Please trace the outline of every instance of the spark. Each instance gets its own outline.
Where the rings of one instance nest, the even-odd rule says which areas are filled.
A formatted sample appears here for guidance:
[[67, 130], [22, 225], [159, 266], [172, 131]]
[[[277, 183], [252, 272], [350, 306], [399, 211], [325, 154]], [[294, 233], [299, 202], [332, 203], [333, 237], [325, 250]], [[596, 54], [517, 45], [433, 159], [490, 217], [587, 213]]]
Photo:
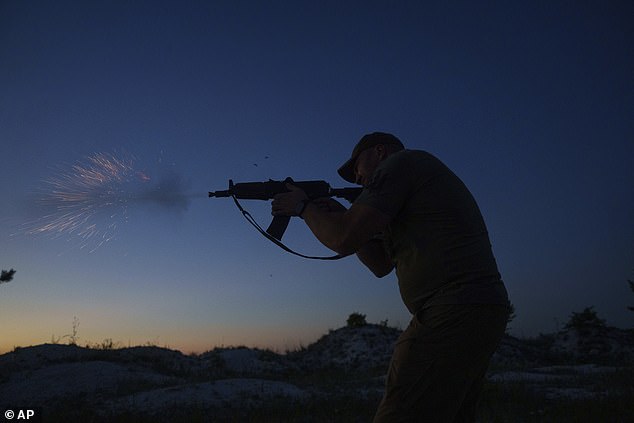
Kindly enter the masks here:
[[38, 203], [45, 213], [29, 225], [28, 234], [46, 234], [55, 238], [68, 235], [77, 236], [82, 240], [82, 248], [91, 245], [95, 245], [92, 251], [115, 237], [118, 227], [128, 219], [128, 204], [138, 191], [139, 185], [151, 180], [144, 172], [134, 170], [134, 158], [105, 153], [97, 153], [44, 181], [44, 188]]
[[87, 157], [71, 166], [60, 167], [53, 176], [43, 181], [43, 186], [39, 193], [35, 209], [39, 212], [36, 218], [27, 224], [26, 233], [30, 235], [44, 235], [54, 238], [66, 237], [79, 239], [81, 248], [91, 247], [91, 253], [104, 244], [114, 239], [119, 229], [130, 220], [130, 208], [146, 205], [148, 210], [160, 209], [178, 213], [186, 211], [193, 196], [185, 190], [188, 184], [171, 165], [168, 170], [158, 167], [159, 178], [153, 178], [144, 170], [137, 168], [135, 156], [106, 153], [98, 153]]

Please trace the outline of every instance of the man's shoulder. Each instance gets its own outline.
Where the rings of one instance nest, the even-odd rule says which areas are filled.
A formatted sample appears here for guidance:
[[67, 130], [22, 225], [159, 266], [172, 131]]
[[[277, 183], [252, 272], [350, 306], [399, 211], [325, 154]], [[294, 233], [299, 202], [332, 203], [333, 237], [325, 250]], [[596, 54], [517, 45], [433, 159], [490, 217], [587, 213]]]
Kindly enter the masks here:
[[423, 150], [405, 149], [394, 153], [385, 159], [383, 163], [382, 162], [384, 168], [396, 167], [400, 168], [407, 167], [421, 168], [423, 166], [442, 163], [432, 154]]
[[412, 149], [403, 149], [392, 154], [389, 158], [392, 158], [396, 160], [416, 160], [433, 159], [438, 160], [434, 155], [424, 150]]

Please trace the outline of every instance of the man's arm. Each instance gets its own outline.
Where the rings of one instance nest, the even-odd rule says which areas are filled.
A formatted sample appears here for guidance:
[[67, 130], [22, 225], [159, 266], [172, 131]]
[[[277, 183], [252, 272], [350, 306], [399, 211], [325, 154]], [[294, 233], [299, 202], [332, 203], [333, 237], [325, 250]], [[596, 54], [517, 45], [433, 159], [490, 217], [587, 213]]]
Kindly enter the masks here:
[[[377, 276], [384, 276], [392, 270], [393, 264], [378, 241], [372, 241], [376, 235], [384, 230], [391, 220], [390, 216], [373, 207], [362, 204], [353, 204], [350, 209], [340, 212], [329, 212], [315, 204], [309, 202], [301, 215], [317, 239], [327, 247], [342, 255], [357, 253], [361, 261]], [[290, 192], [277, 195], [272, 204], [272, 211], [274, 215], [293, 215], [296, 204], [306, 198], [305, 192], [289, 184]]]
[[376, 277], [381, 278], [389, 274], [394, 269], [394, 264], [385, 250], [382, 240], [370, 240], [355, 253], [359, 259], [365, 266], [369, 268]]
[[325, 213], [316, 206], [310, 203], [306, 207], [302, 216], [313, 233], [322, 244], [342, 255], [348, 255], [356, 252], [386, 228], [391, 219], [390, 217], [377, 209], [366, 205], [353, 205], [343, 213]]

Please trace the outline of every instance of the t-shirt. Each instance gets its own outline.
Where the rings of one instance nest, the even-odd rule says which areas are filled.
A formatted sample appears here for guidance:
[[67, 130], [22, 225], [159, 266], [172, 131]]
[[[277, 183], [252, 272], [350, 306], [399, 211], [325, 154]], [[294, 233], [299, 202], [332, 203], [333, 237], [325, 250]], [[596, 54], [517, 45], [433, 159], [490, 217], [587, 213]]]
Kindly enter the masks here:
[[402, 150], [389, 156], [379, 164], [368, 185], [354, 202], [373, 206], [393, 218], [383, 236], [385, 248], [395, 265], [401, 297], [412, 314], [431, 305], [446, 304], [508, 304], [508, 297], [493, 254], [486, 227], [480, 211], [472, 195], [464, 184], [451, 170], [435, 157], [427, 152], [415, 150]]

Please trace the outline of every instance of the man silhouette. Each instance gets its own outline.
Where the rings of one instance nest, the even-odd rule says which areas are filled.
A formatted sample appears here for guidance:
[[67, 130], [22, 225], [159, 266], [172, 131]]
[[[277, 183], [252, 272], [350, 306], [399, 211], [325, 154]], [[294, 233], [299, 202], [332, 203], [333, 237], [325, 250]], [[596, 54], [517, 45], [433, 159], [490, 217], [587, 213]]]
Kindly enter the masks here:
[[379, 278], [395, 269], [401, 297], [413, 316], [409, 325], [396, 342], [388, 373], [385, 393], [375, 417], [374, 422], [435, 422], [474, 421], [483, 381], [490, 359], [504, 333], [509, 311], [508, 297], [494, 258], [485, 224], [474, 198], [460, 179], [439, 160], [427, 152], [406, 149], [398, 138], [391, 134], [376, 132], [362, 137], [353, 150], [352, 155], [337, 171], [345, 180], [362, 185], [364, 190], [348, 210], [333, 199], [310, 201], [302, 189], [289, 185], [290, 192], [277, 195], [272, 202], [272, 214], [302, 217], [317, 239], [329, 248], [342, 255], [354, 254]]

